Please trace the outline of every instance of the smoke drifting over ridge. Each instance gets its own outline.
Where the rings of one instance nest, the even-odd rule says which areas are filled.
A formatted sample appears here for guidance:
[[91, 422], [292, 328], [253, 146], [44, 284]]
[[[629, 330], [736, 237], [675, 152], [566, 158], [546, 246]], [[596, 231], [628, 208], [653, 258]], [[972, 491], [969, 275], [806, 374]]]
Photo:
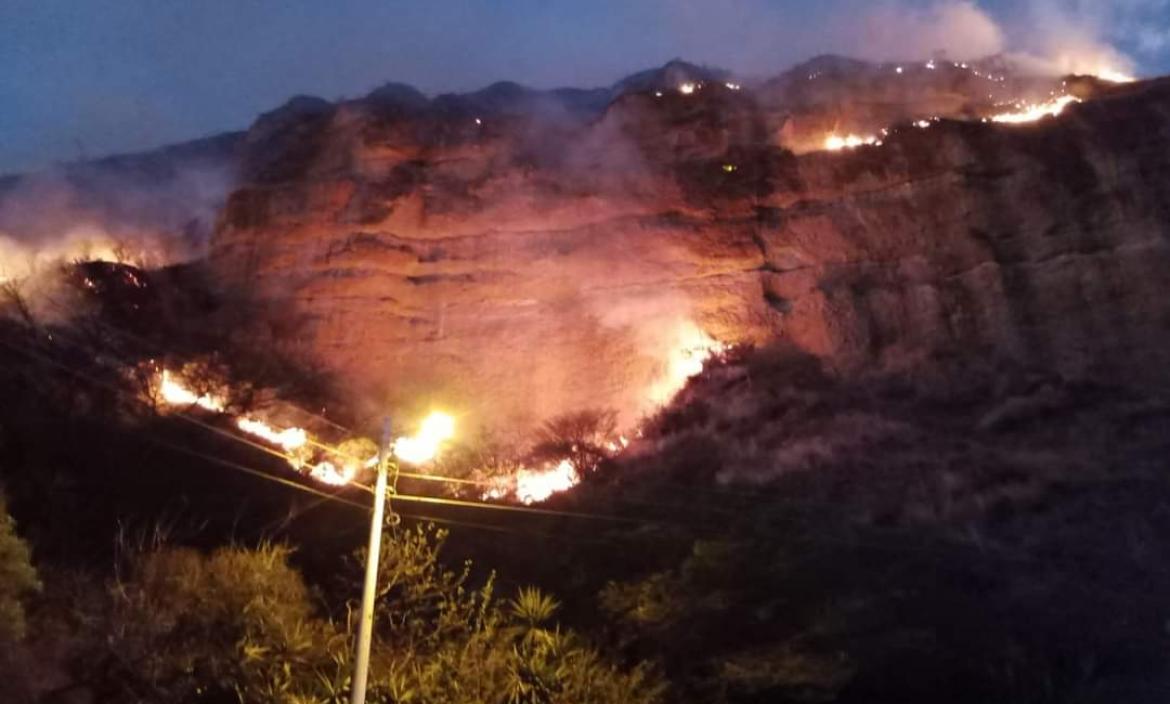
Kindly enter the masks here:
[[928, 57], [938, 51], [958, 60], [977, 59], [1004, 51], [1006, 43], [1003, 31], [993, 18], [972, 2], [955, 2], [941, 2], [925, 7], [889, 2], [876, 4], [863, 16], [857, 27], [847, 30], [845, 34], [856, 34], [854, 46], [858, 48], [858, 58], [881, 60], [919, 59]]
[[1170, 0], [1034, 0], [1001, 6], [998, 12], [992, 2], [975, 3], [968, 0], [946, 0], [926, 5], [907, 3], [878, 3], [861, 22], [865, 30], [857, 45], [862, 59], [919, 58], [911, 52], [947, 51], [962, 60], [997, 53], [1007, 53], [1028, 69], [1053, 73], [1090, 73], [1106, 67], [1128, 73], [1138, 72], [1144, 63], [1170, 50], [1170, 26], [1166, 21]]
[[0, 182], [0, 280], [26, 277], [56, 262], [78, 259], [127, 261], [153, 267], [202, 256], [219, 211], [235, 182], [234, 139], [233, 134], [151, 153], [64, 165]]
[[[959, 61], [1003, 53], [1027, 70], [1040, 73], [1129, 74], [1139, 64], [1112, 44], [1128, 36], [1137, 55], [1170, 48], [1170, 34], [1156, 18], [1170, 10], [1170, 0], [1125, 0], [1107, 4], [1076, 0], [1035, 0], [1013, 8], [968, 0], [859, 2], [846, 0], [807, 10], [809, 17], [798, 26], [792, 5], [765, 0], [744, 0], [726, 8], [688, 0], [650, 0], [640, 13], [648, 28], [663, 34], [659, 43], [673, 54], [764, 77], [776, 74], [794, 58], [830, 51], [873, 60], [917, 60], [940, 54]], [[44, 259], [77, 256], [107, 256], [117, 248], [135, 259], [146, 253], [152, 264], [198, 255], [233, 182], [227, 142], [211, 145], [211, 153], [153, 154], [58, 167], [27, 177], [0, 180], [0, 276], [12, 276]], [[551, 156], [573, 166], [573, 150]]]
[[679, 55], [758, 75], [775, 73], [794, 50], [805, 56], [831, 52], [874, 61], [920, 60], [940, 53], [956, 60], [972, 60], [996, 54], [1009, 54], [1033, 70], [1049, 73], [1087, 72], [1104, 65], [1129, 73], [1139, 68], [1142, 60], [1170, 48], [1170, 29], [1163, 30], [1165, 13], [1170, 11], [1170, 0], [1123, 0], [1119, 2], [1087, 2], [1083, 0], [1032, 0], [1021, 3], [963, 0], [858, 2], [854, 0], [823, 3], [819, 7], [797, 10], [782, 3], [753, 0], [718, 6], [686, 0], [676, 0], [660, 5], [664, 21], [673, 32]]

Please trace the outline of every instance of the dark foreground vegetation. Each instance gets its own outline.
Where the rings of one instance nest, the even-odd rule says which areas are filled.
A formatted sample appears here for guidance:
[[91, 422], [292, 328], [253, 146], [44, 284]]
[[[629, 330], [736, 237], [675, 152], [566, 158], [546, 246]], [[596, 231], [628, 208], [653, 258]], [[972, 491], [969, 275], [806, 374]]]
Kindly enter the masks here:
[[[617, 459], [580, 442], [612, 421], [603, 411], [559, 420], [538, 439], [537, 451], [555, 454], [566, 446], [596, 468], [579, 488], [542, 506], [554, 515], [394, 503], [405, 520], [389, 530], [382, 557], [371, 699], [382, 702], [720, 702], [981, 703], [1162, 702], [1170, 695], [1170, 475], [1170, 394], [1093, 372], [1071, 380], [1005, 363], [954, 356], [905, 373], [843, 378], [792, 349], [738, 350], [698, 379]], [[125, 370], [148, 358], [218, 360], [259, 391], [239, 404], [262, 403], [263, 387], [317, 408], [328, 399], [328, 381], [230, 337], [231, 324], [190, 326], [193, 305], [202, 318], [243, 313], [197, 297], [155, 302], [106, 295], [52, 322], [18, 306], [0, 334], [0, 475], [8, 498], [0, 533], [0, 700], [7, 702], [345, 702], [369, 494], [347, 490], [312, 495], [281, 460], [175, 417], [161, 416], [141, 400], [141, 380]], [[460, 448], [454, 457], [487, 457], [488, 441]], [[279, 484], [240, 467], [292, 482]]]

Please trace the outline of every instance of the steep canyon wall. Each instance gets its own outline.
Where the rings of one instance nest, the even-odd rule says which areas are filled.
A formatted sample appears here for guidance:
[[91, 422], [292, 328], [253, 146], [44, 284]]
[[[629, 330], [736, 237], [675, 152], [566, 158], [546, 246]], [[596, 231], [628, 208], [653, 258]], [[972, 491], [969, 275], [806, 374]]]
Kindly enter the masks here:
[[1019, 127], [943, 120], [926, 129], [895, 129], [879, 147], [795, 155], [778, 144], [789, 115], [743, 91], [713, 83], [692, 96], [646, 89], [618, 94], [592, 113], [579, 107], [597, 96], [498, 90], [491, 101], [427, 100], [402, 87], [339, 105], [303, 98], [259, 119], [245, 139], [244, 184], [230, 197], [212, 243], [212, 262], [226, 283], [248, 287], [300, 316], [295, 329], [274, 332], [338, 373], [355, 397], [397, 405], [441, 403], [488, 425], [519, 427], [583, 406], [619, 408], [629, 420], [651, 409], [679, 350], [702, 343], [703, 334], [725, 343], [786, 339], [847, 373], [879, 367], [920, 365], [940, 355], [973, 354], [1079, 375], [1108, 370], [1153, 371], [1165, 362], [1170, 312], [1170, 84], [1155, 80], [1105, 92], [1053, 119]]

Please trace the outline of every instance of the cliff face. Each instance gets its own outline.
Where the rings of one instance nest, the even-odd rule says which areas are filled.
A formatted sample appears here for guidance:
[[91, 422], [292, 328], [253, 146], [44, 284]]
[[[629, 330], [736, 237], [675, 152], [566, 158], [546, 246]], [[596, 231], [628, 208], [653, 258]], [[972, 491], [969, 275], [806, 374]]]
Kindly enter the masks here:
[[245, 139], [244, 184], [230, 197], [212, 244], [212, 261], [226, 281], [251, 287], [302, 315], [305, 324], [288, 337], [341, 376], [359, 398], [404, 404], [441, 402], [489, 425], [523, 426], [568, 410], [611, 406], [632, 419], [666, 390], [682, 349], [703, 345], [703, 334], [725, 343], [787, 339], [850, 374], [879, 366], [918, 364], [941, 354], [970, 353], [1084, 375], [1102, 368], [1151, 369], [1164, 361], [1170, 318], [1166, 273], [1170, 258], [1170, 84], [1152, 82], [1115, 89], [1037, 125], [1009, 126], [943, 120], [926, 129], [895, 128], [880, 147], [796, 155], [780, 146], [784, 124], [815, 122], [820, 107], [796, 114], [765, 94], [710, 80], [692, 95], [642, 80], [643, 86], [605, 97], [588, 91], [542, 93], [504, 84], [475, 95], [426, 99], [404, 86], [389, 86], [364, 100], [336, 105], [304, 98], [260, 119]]
[[785, 333], [803, 347], [853, 365], [910, 360], [937, 351], [1004, 357], [1074, 375], [1165, 361], [1164, 340], [1170, 328], [1170, 307], [1166, 299], [1170, 243], [1167, 197], [1170, 187], [1170, 84], [1158, 82], [1134, 87], [1069, 108], [1061, 117], [1022, 127], [950, 122], [898, 135], [882, 147], [844, 155], [807, 155], [798, 164], [800, 191], [773, 199], [775, 227], [765, 230], [766, 271], [761, 274], [767, 291], [787, 309]]

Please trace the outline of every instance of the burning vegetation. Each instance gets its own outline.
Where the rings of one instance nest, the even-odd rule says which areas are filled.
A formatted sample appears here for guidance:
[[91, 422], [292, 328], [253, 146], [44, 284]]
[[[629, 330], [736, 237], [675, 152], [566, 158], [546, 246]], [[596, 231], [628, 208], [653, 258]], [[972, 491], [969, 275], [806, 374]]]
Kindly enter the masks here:
[[[374, 447], [372, 440], [348, 436], [328, 445], [302, 427], [276, 424], [252, 415], [231, 413], [232, 392], [223, 382], [207, 378], [205, 366], [189, 364], [186, 372], [174, 372], [150, 362], [145, 373], [151, 378], [147, 399], [168, 409], [199, 409], [230, 418], [239, 431], [277, 449], [292, 469], [326, 485], [345, 486], [358, 480], [362, 471], [375, 467], [379, 454], [354, 455], [352, 448], [359, 446]], [[533, 446], [525, 455], [538, 465], [532, 468], [518, 458], [509, 458], [507, 474], [493, 476], [482, 467], [462, 467], [463, 472], [482, 477], [480, 497], [487, 499], [514, 499], [526, 504], [544, 501], [555, 493], [572, 488], [602, 461], [614, 457], [629, 445], [626, 435], [618, 432], [615, 412], [585, 413], [559, 418], [544, 424]], [[710, 358], [723, 352], [725, 347], [689, 324], [680, 335], [679, 346], [669, 351], [665, 368], [651, 387], [650, 400], [661, 407], [693, 377], [699, 375]], [[443, 447], [456, 436], [455, 419], [445, 412], [433, 411], [420, 423], [417, 433], [396, 438], [390, 448], [395, 459], [408, 465], [427, 465], [438, 458]], [[285, 407], [283, 415], [306, 412]]]
[[761, 93], [771, 106], [788, 111], [788, 118], [779, 131], [779, 143], [795, 151], [835, 151], [881, 145], [891, 131], [908, 124], [923, 127], [942, 119], [961, 121], [990, 121], [1007, 124], [1020, 124], [1059, 114], [1068, 103], [1081, 101], [1086, 93], [1070, 92], [1074, 83], [1082, 90], [1131, 82], [1136, 79], [1119, 71], [1095, 65], [1094, 71], [1087, 70], [1084, 62], [1076, 63], [1082, 70], [1076, 75], [1037, 71], [1026, 57], [999, 56], [973, 62], [933, 59], [919, 63], [869, 65], [826, 57], [813, 61], [762, 86]]

